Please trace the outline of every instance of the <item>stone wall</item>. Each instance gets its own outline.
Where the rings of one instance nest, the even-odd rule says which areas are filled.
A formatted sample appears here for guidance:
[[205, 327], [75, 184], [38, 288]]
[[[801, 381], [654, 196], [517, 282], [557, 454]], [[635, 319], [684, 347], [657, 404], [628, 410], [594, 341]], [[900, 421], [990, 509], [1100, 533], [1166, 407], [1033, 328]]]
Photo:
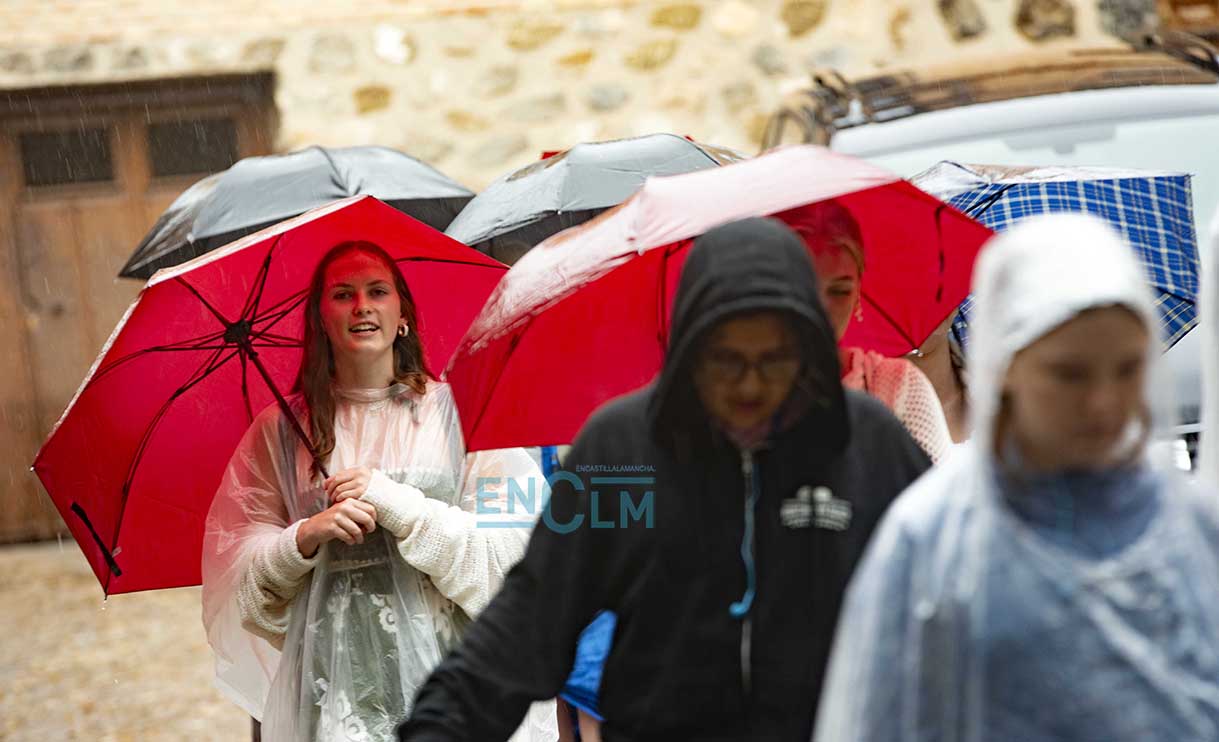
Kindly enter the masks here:
[[296, 0], [8, 0], [0, 6], [0, 89], [249, 71], [274, 71], [280, 123], [276, 147], [287, 150], [309, 144], [379, 143], [409, 151], [476, 189], [508, 169], [575, 142], [666, 131], [755, 152], [765, 119], [785, 92], [804, 85], [809, 67], [833, 66], [852, 74], [1058, 44], [1114, 44], [1115, 36], [1155, 26], [1155, 0], [742, 0], [674, 2], [584, 1], [463, 2]]

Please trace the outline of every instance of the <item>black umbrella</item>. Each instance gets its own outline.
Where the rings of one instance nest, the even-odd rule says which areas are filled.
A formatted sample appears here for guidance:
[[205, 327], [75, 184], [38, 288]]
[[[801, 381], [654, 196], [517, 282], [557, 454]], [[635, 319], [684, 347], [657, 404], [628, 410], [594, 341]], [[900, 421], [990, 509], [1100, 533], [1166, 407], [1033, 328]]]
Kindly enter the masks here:
[[501, 177], [476, 196], [449, 225], [445, 234], [511, 265], [521, 254], [553, 234], [586, 221], [605, 210], [623, 202], [640, 188], [647, 177], [680, 174], [721, 165], [746, 158], [733, 150], [699, 143], [673, 134], [656, 134], [635, 138], [578, 145]]
[[226, 171], [205, 177], [179, 196], [160, 217], [121, 270], [120, 277], [147, 279], [158, 269], [176, 265], [266, 227], [330, 202], [357, 195], [371, 195], [437, 230], [444, 230], [474, 194], [427, 164], [390, 148], [367, 146], [328, 149], [316, 146], [286, 154], [242, 159]]

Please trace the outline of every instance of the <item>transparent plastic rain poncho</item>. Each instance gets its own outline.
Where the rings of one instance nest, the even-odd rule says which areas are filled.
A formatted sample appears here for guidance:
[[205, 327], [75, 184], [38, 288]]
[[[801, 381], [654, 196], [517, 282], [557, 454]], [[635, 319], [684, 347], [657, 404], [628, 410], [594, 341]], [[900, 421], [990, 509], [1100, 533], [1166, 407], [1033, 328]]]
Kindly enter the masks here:
[[[381, 390], [336, 390], [336, 446], [327, 466], [331, 473], [355, 466], [374, 468], [378, 528], [357, 546], [333, 540], [308, 561], [295, 548], [296, 523], [329, 506], [319, 481], [310, 476], [310, 458], [278, 408], [271, 406], [256, 418], [230, 462], [206, 521], [203, 563], [203, 615], [221, 689], [262, 722], [264, 741], [385, 740], [408, 714], [415, 692], [498, 588], [507, 570], [522, 557], [535, 518], [517, 497], [509, 515], [506, 480], [515, 477], [523, 493], [540, 488], [541, 474], [522, 448], [466, 454], [452, 394], [446, 384], [431, 382], [422, 396], [400, 385]], [[551, 740], [556, 737], [553, 705], [538, 704], [514, 740]]]
[[[813, 736], [817, 742], [935, 741], [952, 742], [1034, 742], [1042, 740], [1219, 740], [1219, 518], [1214, 497], [1148, 457], [1136, 422], [1123, 444], [1134, 457], [1108, 471], [1069, 474], [1000, 476], [1019, 456], [995, 457], [991, 446], [1002, 381], [1013, 355], [1087, 308], [1118, 305], [1132, 309], [1149, 328], [1157, 327], [1147, 288], [1130, 251], [1108, 227], [1090, 217], [1059, 215], [1032, 219], [993, 240], [982, 252], [973, 278], [977, 301], [970, 353], [974, 437], [902, 494], [883, 519], [848, 590]], [[1153, 367], [1145, 392], [1153, 403], [1157, 374]], [[1154, 408], [1171, 409], [1170, 399]]]

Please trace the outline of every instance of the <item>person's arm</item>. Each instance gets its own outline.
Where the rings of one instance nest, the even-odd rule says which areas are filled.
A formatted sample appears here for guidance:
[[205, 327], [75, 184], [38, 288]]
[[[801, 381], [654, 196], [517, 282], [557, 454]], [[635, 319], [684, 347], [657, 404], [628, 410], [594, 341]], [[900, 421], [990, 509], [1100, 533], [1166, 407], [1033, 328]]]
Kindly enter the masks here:
[[[378, 523], [396, 536], [399, 552], [407, 563], [431, 577], [438, 590], [472, 617], [479, 615], [502, 584], [506, 573], [522, 558], [536, 517], [537, 505], [531, 513], [523, 496], [532, 491], [537, 500], [543, 487], [542, 475], [523, 448], [473, 453], [466, 457], [461, 506], [452, 506], [428, 497], [414, 486], [396, 482], [380, 471], [372, 471], [370, 483], [360, 500], [376, 507]], [[517, 485], [510, 494], [509, 479]]]
[[934, 463], [938, 461], [951, 450], [953, 443], [943, 408], [932, 384], [919, 368], [909, 361], [901, 360], [902, 373], [894, 406], [895, 414]]
[[[416, 697], [412, 717], [399, 728], [400, 740], [476, 740], [489, 742], [507, 739], [524, 716], [531, 702], [556, 697], [572, 667], [578, 635], [597, 611], [613, 602], [615, 565], [609, 564], [614, 531], [590, 528], [589, 500], [582, 488], [557, 479], [545, 514], [533, 533], [523, 560], [509, 573], [502, 589], [465, 635], [461, 644], [437, 667]], [[577, 472], [581, 463], [593, 463], [597, 446], [579, 440], [568, 457], [565, 472]], [[599, 517], [612, 518], [607, 504]]]
[[263, 539], [253, 548], [249, 563], [242, 574], [236, 590], [236, 599], [243, 628], [269, 642], [278, 649], [282, 649], [283, 640], [287, 630], [288, 608], [303, 586], [306, 577], [316, 564], [317, 556], [306, 558], [300, 552], [297, 545], [297, 534], [303, 520], [290, 525], [273, 538]]

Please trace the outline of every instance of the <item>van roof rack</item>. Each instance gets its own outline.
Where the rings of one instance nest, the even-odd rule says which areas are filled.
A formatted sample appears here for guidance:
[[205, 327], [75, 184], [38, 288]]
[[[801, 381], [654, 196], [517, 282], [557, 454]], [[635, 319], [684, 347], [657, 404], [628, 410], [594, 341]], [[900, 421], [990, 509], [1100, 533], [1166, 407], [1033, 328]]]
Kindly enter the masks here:
[[834, 70], [814, 70], [811, 86], [789, 96], [769, 121], [763, 140], [763, 149], [785, 142], [790, 126], [803, 142], [827, 144], [835, 131], [865, 124], [888, 121], [931, 111], [943, 110], [974, 104], [1066, 92], [1149, 85], [1219, 84], [1219, 51], [1205, 40], [1184, 32], [1168, 31], [1146, 36], [1125, 46], [1042, 50], [877, 75], [850, 81]]

